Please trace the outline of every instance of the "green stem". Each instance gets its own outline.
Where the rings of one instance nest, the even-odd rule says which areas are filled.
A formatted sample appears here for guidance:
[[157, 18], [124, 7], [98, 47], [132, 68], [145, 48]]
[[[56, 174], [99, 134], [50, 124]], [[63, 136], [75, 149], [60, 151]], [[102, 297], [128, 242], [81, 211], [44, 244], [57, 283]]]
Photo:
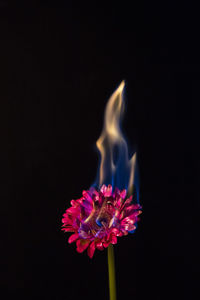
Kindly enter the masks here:
[[114, 253], [114, 248], [112, 244], [111, 243], [108, 247], [108, 270], [109, 282], [109, 286], [110, 300], [116, 300], [116, 291], [115, 274], [115, 270]]

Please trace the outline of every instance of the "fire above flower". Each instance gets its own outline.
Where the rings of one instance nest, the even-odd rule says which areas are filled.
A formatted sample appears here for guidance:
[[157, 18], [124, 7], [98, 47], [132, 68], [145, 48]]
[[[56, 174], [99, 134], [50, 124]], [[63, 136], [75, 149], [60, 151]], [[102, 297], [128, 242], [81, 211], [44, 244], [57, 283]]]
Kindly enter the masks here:
[[[117, 244], [117, 238], [134, 231], [138, 220], [138, 216], [141, 212], [141, 208], [138, 202], [138, 197], [137, 182], [135, 177], [136, 157], [136, 153], [129, 159], [127, 142], [121, 131], [120, 124], [122, 114], [124, 110], [123, 93], [125, 82], [123, 81], [111, 96], [106, 106], [105, 113], [103, 131], [96, 144], [101, 156], [99, 169], [94, 186], [87, 191], [83, 191], [81, 199], [71, 201], [72, 207], [68, 208], [63, 216], [63, 226], [62, 230], [66, 232], [74, 232], [69, 239], [69, 243], [76, 241], [77, 249], [80, 253], [87, 249], [88, 254], [92, 259], [95, 249], [103, 250], [110, 244]], [[133, 187], [137, 198], [134, 204], [132, 200]]]
[[92, 259], [95, 249], [102, 250], [108, 247], [109, 244], [117, 244], [117, 238], [128, 234], [128, 232], [133, 232], [136, 228], [136, 224], [138, 220], [138, 215], [141, 213], [139, 204], [132, 204], [132, 196], [126, 199], [126, 190], [121, 191], [117, 188], [112, 192], [112, 185], [103, 185], [99, 191], [93, 188], [87, 191], [83, 191], [83, 195], [80, 199], [71, 201], [72, 207], [68, 208], [63, 216], [63, 231], [68, 232], [75, 232], [69, 238], [69, 243], [76, 241], [77, 251], [80, 253], [87, 249], [87, 253]]

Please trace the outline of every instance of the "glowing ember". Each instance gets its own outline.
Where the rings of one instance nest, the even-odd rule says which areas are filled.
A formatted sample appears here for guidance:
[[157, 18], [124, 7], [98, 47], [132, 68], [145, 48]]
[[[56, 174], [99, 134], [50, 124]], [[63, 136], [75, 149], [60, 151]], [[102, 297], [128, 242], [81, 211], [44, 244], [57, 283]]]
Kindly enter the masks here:
[[138, 220], [138, 216], [141, 212], [139, 209], [141, 208], [139, 204], [132, 204], [132, 196], [126, 199], [126, 190], [119, 191], [116, 187], [113, 193], [111, 184], [107, 186], [103, 185], [99, 191], [93, 188], [87, 191], [83, 191], [83, 197], [77, 200], [72, 200], [71, 203], [72, 207], [68, 208], [63, 216], [63, 231], [68, 232], [75, 232], [69, 238], [69, 243], [76, 241], [77, 251], [80, 253], [87, 249], [87, 252], [90, 258], [92, 258], [95, 250], [96, 249], [102, 250], [108, 247], [109, 244], [117, 244], [117, 238], [126, 235], [136, 229], [136, 224]]

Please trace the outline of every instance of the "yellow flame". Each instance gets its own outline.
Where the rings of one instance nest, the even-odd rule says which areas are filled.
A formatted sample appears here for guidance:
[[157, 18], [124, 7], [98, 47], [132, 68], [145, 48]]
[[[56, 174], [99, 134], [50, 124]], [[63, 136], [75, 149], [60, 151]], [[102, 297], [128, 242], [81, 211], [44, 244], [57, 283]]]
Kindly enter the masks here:
[[[134, 174], [136, 159], [136, 152], [129, 161], [128, 157], [128, 153], [127, 144], [124, 138], [120, 129], [120, 120], [124, 110], [123, 95], [123, 90], [125, 85], [125, 81], [122, 81], [121, 83], [114, 93], [110, 97], [106, 106], [104, 117], [104, 127], [101, 135], [97, 141], [96, 144], [100, 152], [101, 156], [100, 168], [99, 173], [99, 183], [100, 187], [104, 182], [105, 176], [105, 169], [109, 167], [115, 173], [115, 166], [113, 160], [113, 150], [115, 145], [123, 145], [126, 153], [125, 154], [127, 159], [126, 163], [128, 164], [130, 172], [129, 177], [128, 191], [132, 193], [132, 189], [134, 180]], [[109, 155], [110, 159], [108, 161], [105, 157]], [[107, 165], [110, 164], [110, 166]]]
[[135, 172], [136, 160], [136, 153], [134, 153], [134, 154], [130, 160], [129, 164], [130, 163], [131, 170], [130, 168], [130, 174], [128, 188], [128, 193], [131, 194], [132, 194], [133, 190], [134, 176]]

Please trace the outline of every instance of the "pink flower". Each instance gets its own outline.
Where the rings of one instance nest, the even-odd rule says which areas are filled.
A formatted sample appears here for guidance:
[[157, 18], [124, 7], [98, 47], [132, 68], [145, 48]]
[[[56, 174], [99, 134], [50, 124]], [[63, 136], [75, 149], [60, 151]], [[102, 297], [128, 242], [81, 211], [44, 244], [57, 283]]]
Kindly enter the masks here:
[[83, 191], [81, 199], [71, 201], [71, 207], [67, 209], [63, 216], [62, 222], [63, 222], [62, 230], [66, 232], [74, 232], [69, 238], [68, 242], [71, 243], [76, 241], [77, 252], [82, 253], [86, 248], [89, 257], [92, 258], [94, 254], [95, 249], [102, 250], [108, 247], [110, 243], [115, 244], [117, 243], [117, 238], [127, 234], [136, 229], [136, 224], [138, 220], [138, 216], [141, 212], [141, 206], [138, 204], [132, 204], [132, 196], [126, 199], [126, 190], [121, 191], [116, 187], [113, 193], [111, 185], [103, 185], [98, 192], [94, 187], [87, 191]]

